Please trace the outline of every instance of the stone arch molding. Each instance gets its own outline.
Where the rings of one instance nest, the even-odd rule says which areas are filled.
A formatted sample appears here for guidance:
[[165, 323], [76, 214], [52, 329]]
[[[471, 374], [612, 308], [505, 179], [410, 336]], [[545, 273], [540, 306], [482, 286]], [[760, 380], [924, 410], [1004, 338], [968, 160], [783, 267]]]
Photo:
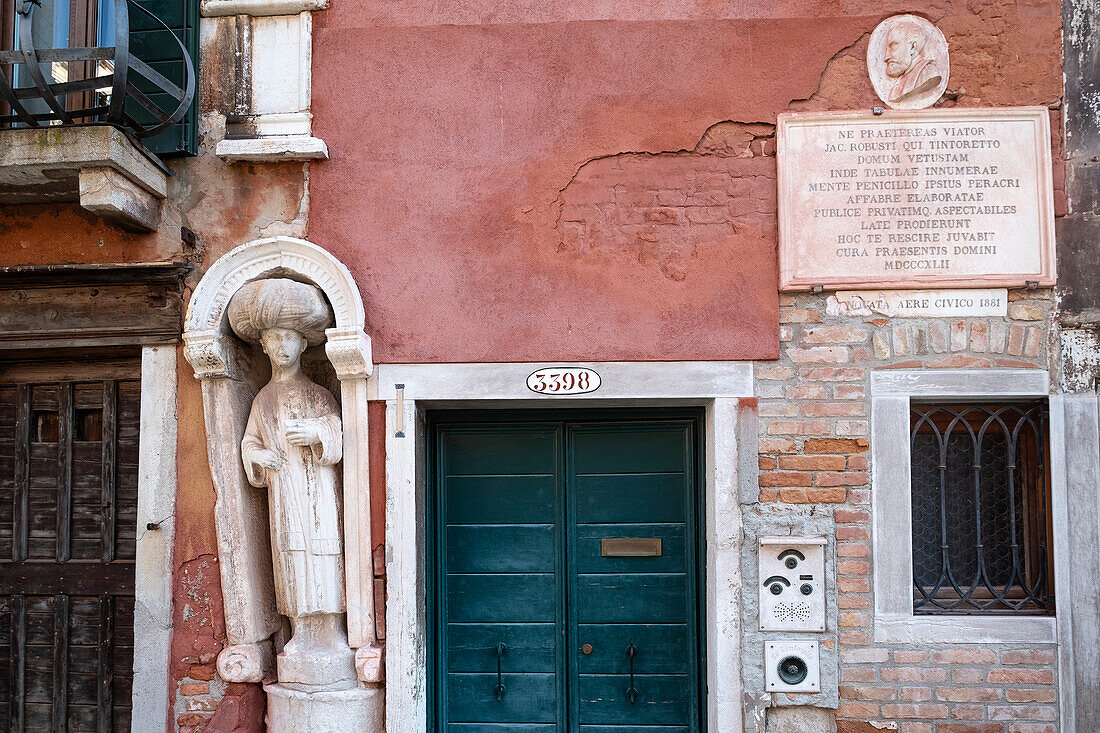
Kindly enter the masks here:
[[323, 291], [334, 311], [335, 327], [326, 330], [325, 352], [340, 381], [344, 444], [343, 455], [344, 556], [349, 642], [356, 651], [356, 667], [360, 679], [367, 687], [382, 683], [381, 648], [375, 636], [367, 424], [367, 378], [373, 370], [370, 341], [364, 330], [365, 314], [360, 294], [348, 268], [325, 249], [305, 240], [280, 236], [248, 242], [220, 257], [205, 273], [190, 299], [183, 333], [185, 355], [202, 387], [208, 455], [216, 495], [215, 518], [229, 644], [217, 658], [221, 678], [231, 682], [259, 682], [271, 677], [274, 664], [274, 638], [283, 624], [274, 606], [272, 567], [265, 495], [248, 485], [240, 458], [240, 445], [252, 400], [259, 387], [241, 367], [240, 341], [231, 333], [226, 312], [231, 298], [246, 283], [268, 277], [287, 277], [313, 284]]
[[191, 297], [185, 321], [184, 338], [187, 358], [199, 379], [230, 376], [233, 368], [226, 342], [230, 335], [226, 315], [229, 300], [244, 283], [265, 277], [284, 275], [310, 282], [323, 291], [333, 309], [336, 325], [326, 331], [326, 352], [340, 379], [369, 376], [373, 368], [370, 341], [365, 332], [365, 313], [357, 285], [347, 267], [324, 249], [306, 240], [280, 236], [253, 241], [235, 248], [217, 260], [205, 274]]

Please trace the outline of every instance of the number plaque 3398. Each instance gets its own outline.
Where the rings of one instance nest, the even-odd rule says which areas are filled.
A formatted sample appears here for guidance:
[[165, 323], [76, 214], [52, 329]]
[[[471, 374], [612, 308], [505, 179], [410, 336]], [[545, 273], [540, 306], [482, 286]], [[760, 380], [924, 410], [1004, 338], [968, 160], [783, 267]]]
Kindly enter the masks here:
[[599, 374], [591, 369], [580, 367], [550, 367], [537, 370], [529, 375], [527, 379], [527, 386], [531, 391], [541, 394], [564, 395], [591, 393], [600, 387], [601, 381]]

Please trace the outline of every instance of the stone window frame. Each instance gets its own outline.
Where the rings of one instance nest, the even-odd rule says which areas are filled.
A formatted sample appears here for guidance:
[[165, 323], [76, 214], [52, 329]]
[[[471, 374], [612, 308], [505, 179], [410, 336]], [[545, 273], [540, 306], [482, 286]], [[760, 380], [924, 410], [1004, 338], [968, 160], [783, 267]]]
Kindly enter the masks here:
[[1059, 432], [1053, 402], [1048, 454], [1051, 462], [1051, 504], [1054, 523], [1051, 542], [1055, 563], [1055, 616], [914, 615], [913, 608], [913, 583], [910, 436], [910, 401], [915, 398], [928, 398], [980, 400], [997, 399], [1050, 398], [1048, 372], [1038, 369], [988, 369], [980, 370], [877, 371], [871, 374], [871, 469], [874, 623], [875, 642], [976, 644], [985, 643], [1057, 643], [1059, 631], [1058, 622], [1066, 597], [1063, 567], [1068, 553], [1067, 492], [1064, 472], [1059, 470], [1064, 454], [1056, 437]]
[[[705, 464], [703, 473], [706, 516], [700, 526], [706, 537], [704, 628], [707, 646], [706, 707], [709, 730], [713, 733], [741, 733], [744, 729], [742, 706], [742, 570], [741, 565], [742, 517], [740, 501], [742, 484], [756, 480], [747, 459], [757, 460], [756, 428], [742, 410], [742, 401], [753, 396], [754, 372], [751, 362], [559, 362], [543, 363], [380, 364], [369, 382], [370, 399], [386, 401], [386, 566], [387, 588], [386, 637], [386, 719], [404, 721], [402, 731], [425, 733], [429, 730], [427, 715], [426, 580], [425, 473], [426, 467], [425, 410], [438, 409], [701, 406], [705, 408]], [[541, 397], [527, 389], [526, 379], [534, 370], [547, 367], [588, 367], [601, 374], [600, 390], [584, 395]]]

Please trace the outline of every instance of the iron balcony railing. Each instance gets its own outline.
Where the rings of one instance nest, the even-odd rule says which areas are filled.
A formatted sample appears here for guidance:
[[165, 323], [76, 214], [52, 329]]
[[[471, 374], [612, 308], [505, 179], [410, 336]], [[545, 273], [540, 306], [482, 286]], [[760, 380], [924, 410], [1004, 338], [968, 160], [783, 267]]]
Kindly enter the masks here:
[[[183, 119], [195, 95], [196, 77], [193, 63], [183, 43], [175, 33], [156, 16], [132, 0], [108, 0], [113, 5], [114, 45], [105, 47], [36, 48], [32, 31], [33, 15], [41, 0], [25, 0], [18, 10], [17, 50], [0, 51], [0, 72], [0, 99], [7, 109], [0, 109], [0, 126], [43, 127], [55, 125], [102, 124], [114, 125], [140, 139], [155, 136]], [[153, 25], [170, 35], [178, 46], [184, 68], [182, 87], [133, 54], [130, 45], [130, 9], [146, 16]], [[56, 75], [45, 73], [55, 64], [62, 64], [67, 72]], [[29, 78], [30, 83], [21, 87], [19, 80]], [[153, 96], [166, 101], [163, 105], [156, 103]]]

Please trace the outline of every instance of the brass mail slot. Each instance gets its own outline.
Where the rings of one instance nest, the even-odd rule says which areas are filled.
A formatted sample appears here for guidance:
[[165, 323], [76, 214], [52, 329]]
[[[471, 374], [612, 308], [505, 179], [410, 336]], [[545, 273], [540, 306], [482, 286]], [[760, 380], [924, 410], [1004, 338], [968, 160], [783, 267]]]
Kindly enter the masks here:
[[662, 555], [662, 538], [601, 538], [601, 556], [606, 557], [656, 557]]

